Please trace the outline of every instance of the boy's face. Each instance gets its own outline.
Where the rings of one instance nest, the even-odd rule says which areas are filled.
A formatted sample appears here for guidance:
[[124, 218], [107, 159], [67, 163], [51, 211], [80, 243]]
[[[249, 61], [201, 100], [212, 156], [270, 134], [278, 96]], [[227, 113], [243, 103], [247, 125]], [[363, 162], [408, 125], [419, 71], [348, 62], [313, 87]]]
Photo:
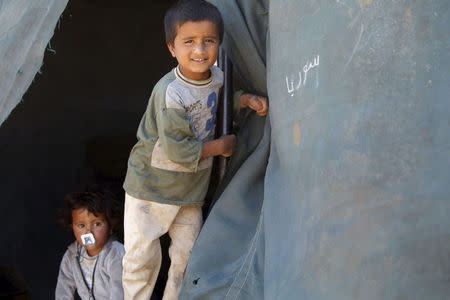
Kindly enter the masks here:
[[195, 22], [189, 21], [178, 27], [177, 33], [173, 45], [169, 43], [168, 47], [173, 57], [177, 59], [181, 73], [189, 79], [198, 80], [203, 80], [209, 78], [210, 74], [210, 68], [215, 62], [217, 58], [220, 42], [218, 32], [215, 24], [207, 20]]
[[84, 245], [80, 235], [92, 233], [95, 239], [95, 244], [91, 246], [86, 246], [86, 249], [89, 255], [92, 256], [97, 255], [102, 250], [103, 246], [107, 243], [110, 233], [110, 227], [103, 213], [96, 216], [85, 208], [80, 208], [72, 210], [72, 227], [74, 235], [77, 241], [80, 245]]

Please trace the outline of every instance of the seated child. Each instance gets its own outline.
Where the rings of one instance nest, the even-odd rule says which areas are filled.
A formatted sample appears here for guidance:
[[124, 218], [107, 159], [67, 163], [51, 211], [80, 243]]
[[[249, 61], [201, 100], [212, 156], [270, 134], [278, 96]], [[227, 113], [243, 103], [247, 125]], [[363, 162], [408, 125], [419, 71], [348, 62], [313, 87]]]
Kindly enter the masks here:
[[76, 241], [70, 244], [62, 259], [55, 294], [55, 299], [74, 299], [76, 290], [82, 300], [95, 299], [123, 299], [122, 276], [122, 260], [124, 253], [124, 247], [112, 235], [116, 230], [120, 220], [120, 208], [115, 202], [114, 195], [107, 191], [96, 187], [90, 187], [83, 192], [67, 194], [65, 198], [65, 205], [61, 211], [60, 220], [65, 227], [72, 229]]
[[[168, 232], [171, 239], [169, 254], [171, 261], [163, 299], [167, 300], [178, 299], [185, 270], [195, 241], [202, 225], [202, 207], [209, 182], [214, 156], [231, 156], [234, 150], [236, 139], [234, 135], [226, 135], [214, 140], [219, 89], [223, 83], [223, 72], [214, 66], [223, 34], [223, 21], [217, 8], [204, 0], [185, 0], [177, 3], [167, 11], [164, 21], [167, 46], [172, 56], [176, 58], [178, 66], [163, 77], [155, 86], [137, 132], [138, 141], [131, 151], [124, 187], [125, 191], [124, 238], [126, 252], [123, 261], [123, 282], [125, 299], [150, 299], [156, 282], [161, 264], [161, 249], [159, 239], [162, 235]], [[266, 115], [268, 107], [266, 98], [245, 94], [240, 97], [239, 106], [252, 108], [260, 115]]]

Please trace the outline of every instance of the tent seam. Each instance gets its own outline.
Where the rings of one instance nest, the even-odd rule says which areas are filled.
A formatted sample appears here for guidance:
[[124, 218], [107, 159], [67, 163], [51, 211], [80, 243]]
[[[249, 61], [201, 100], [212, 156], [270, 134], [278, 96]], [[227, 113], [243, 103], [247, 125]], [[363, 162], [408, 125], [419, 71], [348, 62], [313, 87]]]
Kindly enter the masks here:
[[[259, 241], [260, 233], [262, 225], [263, 211], [261, 211], [261, 213], [257, 231], [255, 235], [255, 242], [253, 246], [253, 253], [250, 260], [249, 267], [247, 270], [246, 275], [239, 290], [239, 291], [242, 290], [243, 287], [246, 282], [247, 279], [250, 272], [250, 267], [253, 262], [256, 252], [256, 242]], [[236, 300], [239, 294], [237, 294], [235, 300]]]
[[[244, 261], [241, 266], [233, 282], [228, 290], [226, 296], [225, 294], [225, 299], [227, 299], [228, 298], [231, 291], [235, 286], [238, 279], [243, 270], [245, 265], [248, 260], [250, 255], [252, 256], [251, 262], [253, 259], [255, 251], [256, 253], [256, 248], [255, 246], [258, 239], [262, 223], [261, 221], [262, 219], [262, 212], [261, 212], [257, 228], [257, 230], [252, 240], [251, 245], [245, 258]], [[247, 278], [249, 272], [248, 268], [247, 273], [242, 285], [241, 286], [238, 290], [241, 290]], [[233, 299], [237, 299], [238, 293], [235, 298]], [[253, 254], [252, 253], [252, 249], [253, 251], [254, 249]]]

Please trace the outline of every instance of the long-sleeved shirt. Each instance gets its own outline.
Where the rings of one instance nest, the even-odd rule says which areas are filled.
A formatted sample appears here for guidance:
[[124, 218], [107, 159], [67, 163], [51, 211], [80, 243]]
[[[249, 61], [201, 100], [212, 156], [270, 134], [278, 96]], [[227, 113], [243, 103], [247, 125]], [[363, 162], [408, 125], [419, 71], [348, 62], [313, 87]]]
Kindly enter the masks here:
[[[112, 238], [110, 238], [97, 257], [93, 271], [91, 284], [92, 288], [92, 293], [96, 300], [121, 300], [124, 298], [123, 294], [122, 279], [122, 259], [125, 253], [124, 246]], [[92, 299], [90, 289], [87, 285], [80, 264], [80, 258], [82, 251], [81, 246], [76, 241], [70, 245], [65, 253], [61, 262], [55, 294], [55, 299], [60, 300], [73, 300], [76, 291], [82, 300], [87, 300]]]
[[129, 195], [139, 199], [180, 206], [203, 205], [206, 192], [208, 187], [213, 158], [201, 159], [203, 142], [214, 139], [217, 106], [219, 90], [223, 83], [223, 72], [214, 65], [211, 69], [211, 77], [204, 81], [193, 81], [186, 78], [176, 68], [167, 74], [155, 85], [145, 113], [140, 123], [137, 134], [138, 141], [131, 151], [124, 188]]

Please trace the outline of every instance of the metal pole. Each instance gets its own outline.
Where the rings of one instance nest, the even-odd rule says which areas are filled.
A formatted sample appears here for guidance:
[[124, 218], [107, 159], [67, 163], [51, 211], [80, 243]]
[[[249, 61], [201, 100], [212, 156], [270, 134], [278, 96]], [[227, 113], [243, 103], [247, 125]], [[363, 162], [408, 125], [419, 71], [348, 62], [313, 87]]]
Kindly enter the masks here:
[[[232, 64], [224, 50], [221, 47], [219, 54], [218, 64], [224, 73], [224, 82], [221, 94], [221, 101], [219, 101], [218, 114], [218, 123], [217, 121], [218, 129], [218, 136], [230, 134], [232, 133], [233, 121], [233, 99]], [[222, 179], [224, 175], [226, 170], [227, 160], [225, 157], [219, 157], [218, 163], [219, 167], [219, 179]]]

